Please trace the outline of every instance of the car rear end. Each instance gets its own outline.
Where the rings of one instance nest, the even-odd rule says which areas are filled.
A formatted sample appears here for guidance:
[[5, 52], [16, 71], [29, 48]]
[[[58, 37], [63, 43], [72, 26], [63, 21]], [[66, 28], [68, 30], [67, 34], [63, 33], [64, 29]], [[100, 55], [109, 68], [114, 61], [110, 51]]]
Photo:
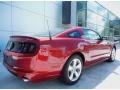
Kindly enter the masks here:
[[39, 39], [34, 38], [26, 36], [11, 36], [9, 41], [8, 42], [8, 43], [4, 52], [4, 60], [3, 62], [5, 66], [8, 70], [9, 71], [13, 74], [21, 78], [25, 81], [28, 81], [33, 78], [35, 72], [34, 69], [36, 56], [39, 50], [40, 43]]

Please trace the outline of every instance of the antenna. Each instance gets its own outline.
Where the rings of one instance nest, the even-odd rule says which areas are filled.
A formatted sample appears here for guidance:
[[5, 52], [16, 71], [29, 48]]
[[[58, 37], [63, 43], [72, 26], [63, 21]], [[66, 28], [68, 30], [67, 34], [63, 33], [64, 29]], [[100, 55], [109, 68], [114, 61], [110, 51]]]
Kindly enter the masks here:
[[51, 35], [51, 31], [50, 33], [49, 27], [48, 20], [45, 21], [47, 21], [47, 25], [49, 34], [49, 39], [52, 40]]

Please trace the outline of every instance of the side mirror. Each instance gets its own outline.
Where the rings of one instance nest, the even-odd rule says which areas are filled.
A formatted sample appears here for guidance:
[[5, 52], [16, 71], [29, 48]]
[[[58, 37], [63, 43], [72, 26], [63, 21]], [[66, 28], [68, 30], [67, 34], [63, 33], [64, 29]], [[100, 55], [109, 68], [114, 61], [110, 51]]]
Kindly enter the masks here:
[[104, 39], [101, 37], [96, 40], [98, 40], [102, 41]]
[[103, 41], [104, 40], [107, 40], [108, 38], [104, 36], [102, 36]]

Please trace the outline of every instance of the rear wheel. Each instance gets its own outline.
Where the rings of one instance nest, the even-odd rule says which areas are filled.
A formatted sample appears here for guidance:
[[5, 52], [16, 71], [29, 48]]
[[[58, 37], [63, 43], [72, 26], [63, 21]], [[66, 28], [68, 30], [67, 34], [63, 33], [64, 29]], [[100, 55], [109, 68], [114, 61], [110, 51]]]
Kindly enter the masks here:
[[115, 60], [116, 53], [116, 49], [114, 47], [111, 52], [110, 58], [106, 61], [110, 62], [114, 62]]
[[66, 63], [64, 67], [62, 72], [61, 79], [64, 83], [69, 84], [75, 84], [80, 78], [82, 72], [83, 66], [83, 61], [81, 57], [77, 55], [73, 55]]

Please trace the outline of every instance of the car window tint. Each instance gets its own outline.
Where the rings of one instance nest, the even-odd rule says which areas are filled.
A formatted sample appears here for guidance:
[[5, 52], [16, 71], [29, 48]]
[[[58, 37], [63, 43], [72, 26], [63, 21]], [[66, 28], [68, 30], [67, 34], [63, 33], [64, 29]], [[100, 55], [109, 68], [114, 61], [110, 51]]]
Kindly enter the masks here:
[[70, 32], [68, 35], [69, 37], [74, 38], [80, 38], [80, 32], [78, 31], [72, 31], [74, 32]]
[[88, 29], [84, 29], [83, 32], [84, 32], [84, 36], [86, 39], [95, 40], [99, 39], [100, 37], [97, 33], [93, 31]]

